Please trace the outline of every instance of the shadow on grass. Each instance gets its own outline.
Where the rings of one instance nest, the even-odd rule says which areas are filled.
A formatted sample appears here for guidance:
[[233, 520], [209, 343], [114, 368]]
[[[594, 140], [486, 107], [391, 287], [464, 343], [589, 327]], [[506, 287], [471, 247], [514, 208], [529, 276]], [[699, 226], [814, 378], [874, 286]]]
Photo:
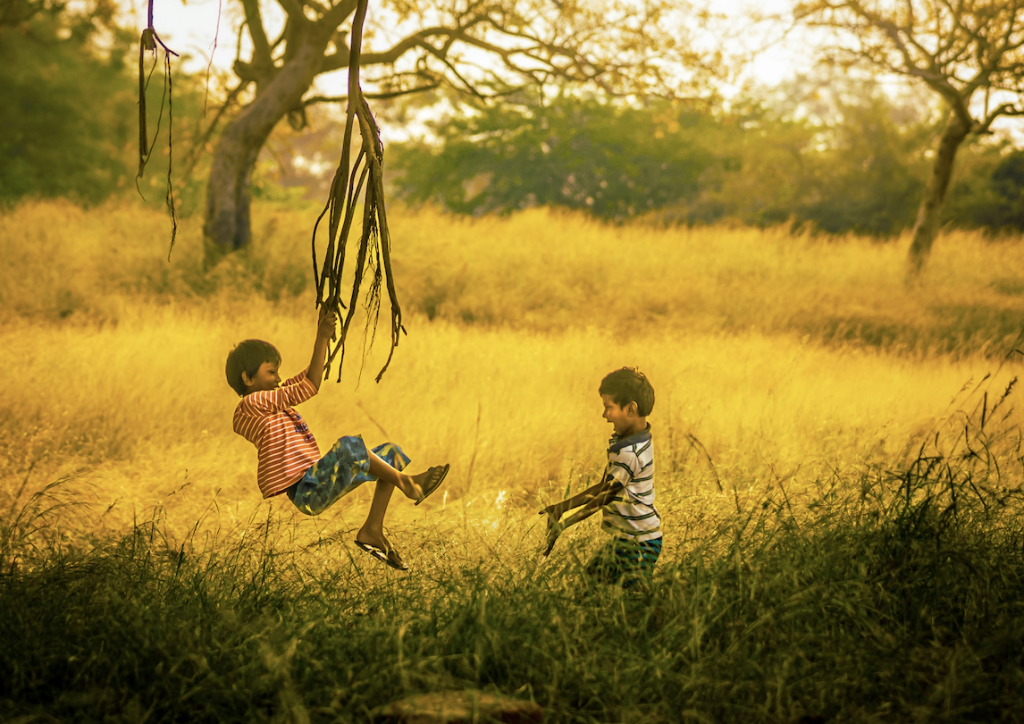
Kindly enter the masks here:
[[1001, 358], [1017, 346], [1024, 329], [1024, 310], [974, 305], [933, 305], [929, 310], [933, 318], [919, 323], [901, 321], [882, 317], [861, 315], [842, 315], [823, 318], [812, 313], [794, 318], [794, 325], [797, 330], [830, 345], [857, 345], [902, 354], [950, 356], [955, 359], [978, 353], [993, 358]]

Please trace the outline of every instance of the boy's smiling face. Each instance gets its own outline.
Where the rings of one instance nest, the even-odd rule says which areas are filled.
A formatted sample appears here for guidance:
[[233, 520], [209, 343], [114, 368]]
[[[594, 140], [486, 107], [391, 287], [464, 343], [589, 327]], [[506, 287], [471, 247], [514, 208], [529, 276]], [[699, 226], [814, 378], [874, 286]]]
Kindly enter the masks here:
[[619, 437], [626, 437], [646, 429], [646, 419], [637, 416], [637, 406], [635, 402], [630, 402], [624, 407], [617, 404], [611, 395], [602, 393], [601, 397], [604, 409], [603, 418], [613, 424], [615, 435]]
[[271, 362], [263, 362], [255, 374], [251, 378], [246, 372], [242, 371], [242, 379], [246, 387], [247, 394], [262, 391], [268, 391], [276, 389], [280, 385], [281, 379], [278, 372], [279, 364]]

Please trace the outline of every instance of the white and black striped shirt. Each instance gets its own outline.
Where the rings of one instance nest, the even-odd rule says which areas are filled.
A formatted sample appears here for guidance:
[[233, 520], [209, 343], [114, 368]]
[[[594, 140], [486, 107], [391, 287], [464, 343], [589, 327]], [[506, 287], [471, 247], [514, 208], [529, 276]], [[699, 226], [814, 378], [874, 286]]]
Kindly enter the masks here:
[[624, 438], [613, 437], [610, 442], [604, 480], [613, 483], [617, 482], [623, 485], [617, 496], [602, 507], [602, 529], [619, 538], [640, 542], [662, 538], [660, 517], [655, 507], [653, 442], [650, 425], [643, 432]]

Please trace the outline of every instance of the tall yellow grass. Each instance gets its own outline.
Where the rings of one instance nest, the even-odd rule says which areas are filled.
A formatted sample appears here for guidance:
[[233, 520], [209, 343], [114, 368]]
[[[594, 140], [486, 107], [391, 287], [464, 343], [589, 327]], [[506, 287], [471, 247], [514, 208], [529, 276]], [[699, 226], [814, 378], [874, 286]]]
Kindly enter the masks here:
[[[859, 239], [795, 238], [782, 229], [607, 227], [578, 216], [538, 209], [506, 218], [460, 219], [436, 211], [392, 209], [396, 273], [409, 331], [381, 385], [372, 382], [383, 349], [371, 351], [361, 378], [359, 349], [351, 352], [340, 384], [328, 383], [302, 410], [324, 449], [339, 435], [361, 433], [369, 442], [398, 441], [420, 466], [447, 460], [454, 466], [445, 495], [421, 509], [395, 502], [396, 525], [456, 509], [480, 522], [538, 505], [542, 499], [583, 485], [600, 470], [609, 427], [601, 420], [597, 387], [602, 375], [622, 365], [639, 365], [654, 383], [658, 494], [671, 517], [685, 517], [691, 498], [719, 494], [708, 460], [687, 439], [691, 434], [706, 447], [725, 490], [759, 490], [783, 477], [794, 490], [867, 459], [888, 461], [950, 411], [951, 400], [964, 384], [998, 370], [993, 387], [1003, 386], [1020, 365], [995, 353], [1012, 343], [1024, 293], [1024, 251], [1018, 243], [989, 244], [976, 235], [953, 233], [940, 239], [927, 276], [912, 287], [903, 281], [904, 239], [884, 246]], [[123, 204], [86, 211], [61, 203], [24, 204], [0, 217], [0, 346], [6, 353], [6, 382], [0, 418], [0, 506], [10, 505], [22, 484], [30, 491], [61, 475], [76, 474], [80, 499], [92, 503], [79, 525], [86, 530], [119, 529], [160, 509], [170, 529], [182, 533], [196, 523], [225, 527], [270, 507], [320, 536], [352, 529], [363, 515], [369, 491], [359, 491], [317, 520], [300, 520], [283, 499], [261, 502], [255, 483], [255, 451], [230, 429], [235, 396], [223, 379], [224, 358], [235, 342], [253, 335], [274, 341], [283, 352], [285, 374], [307, 364], [315, 324], [308, 241], [314, 209], [257, 208], [255, 248], [206, 274], [201, 270], [198, 220], [186, 223], [168, 263], [166, 219]], [[891, 340], [871, 338], [875, 329], [890, 330]]]

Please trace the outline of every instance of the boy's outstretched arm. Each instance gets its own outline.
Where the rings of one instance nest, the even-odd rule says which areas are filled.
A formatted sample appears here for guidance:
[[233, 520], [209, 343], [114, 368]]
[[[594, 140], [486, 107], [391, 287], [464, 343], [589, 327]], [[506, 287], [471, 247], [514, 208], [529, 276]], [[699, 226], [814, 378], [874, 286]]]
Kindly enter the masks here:
[[572, 497], [546, 507], [538, 513], [542, 515], [547, 514], [549, 528], [560, 520], [561, 516], [576, 507], [587, 504], [596, 496], [604, 492], [608, 486], [608, 482], [600, 482]]
[[[554, 513], [549, 513], [547, 536], [547, 547], [543, 553], [544, 557], [549, 554], [558, 538], [564, 530], [589, 517], [604, 505], [613, 500], [622, 488], [622, 484], [617, 481], [605, 481], [596, 485], [577, 496], [554, 506], [548, 506], [552, 508], [570, 502], [581, 496], [587, 495], [588, 498], [581, 508], [564, 521], [559, 522], [558, 518], [553, 518]], [[546, 508], [542, 513], [547, 512], [549, 508]]]
[[305, 376], [314, 386], [318, 391], [323, 378], [326, 354], [328, 342], [336, 337], [337, 314], [333, 311], [328, 311], [326, 306], [321, 306], [319, 311], [318, 326], [311, 360]]

